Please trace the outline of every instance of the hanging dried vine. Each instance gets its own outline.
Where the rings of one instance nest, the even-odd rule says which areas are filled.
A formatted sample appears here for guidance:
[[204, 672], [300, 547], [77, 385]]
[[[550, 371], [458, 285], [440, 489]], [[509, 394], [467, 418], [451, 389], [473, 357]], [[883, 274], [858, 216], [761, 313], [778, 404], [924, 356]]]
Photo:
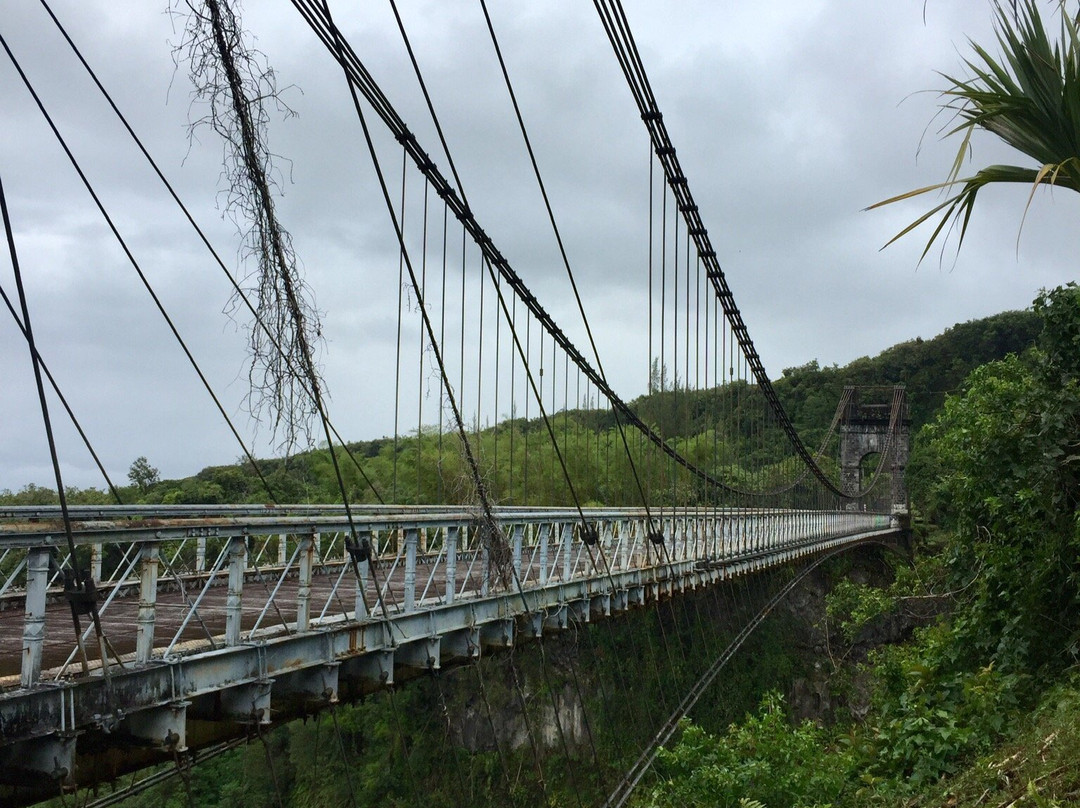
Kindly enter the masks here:
[[[233, 219], [244, 238], [240, 259], [255, 265], [246, 280], [255, 303], [256, 315], [265, 327], [253, 324], [248, 328], [250, 354], [248, 408], [257, 422], [267, 422], [281, 449], [288, 452], [301, 440], [311, 443], [313, 418], [320, 413], [324, 388], [314, 354], [322, 339], [320, 316], [299, 266], [290, 235], [277, 218], [274, 199], [281, 192], [266, 134], [272, 108], [287, 116], [295, 114], [281, 99], [274, 72], [244, 34], [238, 20], [239, 0], [183, 0], [173, 11], [186, 17], [182, 42], [175, 48], [175, 55], [187, 63], [196, 99], [206, 107], [205, 115], [192, 121], [192, 132], [207, 125], [224, 140], [223, 177], [226, 214]], [[228, 309], [237, 303], [235, 295]]]

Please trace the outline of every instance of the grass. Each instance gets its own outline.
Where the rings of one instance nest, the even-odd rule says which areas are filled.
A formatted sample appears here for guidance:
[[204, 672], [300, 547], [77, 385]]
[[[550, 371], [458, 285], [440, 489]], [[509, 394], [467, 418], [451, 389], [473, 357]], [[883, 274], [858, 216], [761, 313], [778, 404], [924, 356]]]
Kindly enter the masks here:
[[1043, 698], [1038, 709], [1019, 728], [1013, 740], [1002, 745], [953, 777], [944, 779], [918, 797], [907, 802], [905, 808], [929, 808], [934, 805], [955, 808], [1060, 808], [1080, 805], [1080, 673], [1075, 673], [1068, 682], [1051, 688]]

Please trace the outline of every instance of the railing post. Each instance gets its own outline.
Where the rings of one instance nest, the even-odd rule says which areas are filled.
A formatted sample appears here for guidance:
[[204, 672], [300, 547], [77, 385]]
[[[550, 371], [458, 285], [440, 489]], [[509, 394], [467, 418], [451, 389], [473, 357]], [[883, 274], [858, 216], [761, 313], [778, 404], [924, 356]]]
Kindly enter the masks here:
[[91, 546], [90, 573], [93, 579], [100, 582], [102, 578], [103, 547], [101, 543], [96, 543]]
[[523, 526], [519, 524], [513, 527], [513, 570], [516, 578], [519, 582], [521, 578], [522, 549], [523, 545]]
[[446, 604], [451, 604], [455, 601], [456, 591], [457, 553], [457, 542], [459, 530], [458, 526], [448, 526], [446, 530], [445, 544], [446, 554], [445, 597]]
[[406, 552], [404, 582], [404, 607], [406, 612], [411, 612], [415, 610], [416, 598], [416, 571], [418, 532], [417, 528], [408, 528], [405, 532], [405, 548]]
[[[487, 542], [482, 542], [481, 553], [482, 572], [481, 595], [485, 597], [489, 594], [491, 577], [491, 568], [490, 554]], [[479, 530], [473, 535], [479, 538]]]
[[296, 619], [298, 632], [310, 629], [310, 612], [311, 590], [314, 560], [314, 541], [312, 536], [305, 535], [300, 537], [298, 554], [299, 558], [299, 575], [296, 599], [297, 614]]
[[229, 646], [237, 645], [240, 641], [242, 620], [242, 594], [247, 553], [246, 540], [245, 536], [234, 536], [229, 538], [228, 557], [229, 570], [228, 587], [226, 602], [226, 621], [225, 644]]
[[140, 597], [136, 625], [136, 665], [150, 663], [154, 641], [159, 555], [159, 549], [157, 543], [144, 543], [140, 549]]
[[546, 585], [548, 581], [548, 563], [550, 530], [550, 526], [546, 523], [541, 523], [538, 528], [540, 545], [539, 552], [539, 584]]
[[49, 573], [49, 548], [33, 548], [28, 551], [26, 578], [26, 591], [23, 636], [23, 653], [21, 673], [21, 687], [30, 688], [37, 684], [40, 678], [45, 628], [46, 595]]
[[196, 540], [196, 548], [195, 571], [199, 573], [204, 572], [206, 568], [206, 553], [207, 541], [206, 537], [198, 537]]
[[287, 553], [287, 534], [280, 534], [278, 540], [278, 564], [284, 566], [288, 560]]
[[569, 580], [571, 573], [573, 526], [572, 524], [565, 524], [562, 529], [563, 551], [563, 560], [562, 581]]

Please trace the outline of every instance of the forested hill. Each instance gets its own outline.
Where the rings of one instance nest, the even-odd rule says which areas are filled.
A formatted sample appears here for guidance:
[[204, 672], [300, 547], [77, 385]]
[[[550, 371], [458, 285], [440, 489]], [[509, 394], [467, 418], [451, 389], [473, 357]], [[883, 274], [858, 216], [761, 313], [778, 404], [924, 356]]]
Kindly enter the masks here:
[[1039, 318], [1032, 310], [1006, 312], [956, 325], [928, 341], [918, 338], [895, 345], [873, 358], [863, 357], [841, 367], [820, 367], [817, 361], [783, 371], [783, 376], [773, 384], [801, 435], [829, 424], [844, 385], [889, 385], [900, 383], [906, 384], [911, 411], [913, 434], [941, 408], [946, 394], [958, 391], [971, 370], [988, 362], [1000, 359], [1011, 353], [1020, 354], [1034, 343], [1041, 329]]
[[[907, 385], [914, 432], [940, 409], [946, 393], [958, 390], [969, 372], [983, 364], [1029, 348], [1041, 328], [1034, 311], [1013, 311], [957, 325], [931, 340], [916, 339], [893, 346], [874, 358], [864, 357], [844, 366], [821, 367], [817, 361], [786, 370], [773, 384], [805, 442], [816, 446], [830, 422], [845, 385]], [[671, 439], [692, 439], [718, 427], [737, 455], [752, 464], [774, 463], [789, 451], [781, 435], [763, 445], [750, 424], [741, 423], [749, 409], [738, 404], [759, 395], [756, 389], [738, 381], [720, 388], [690, 391], [665, 384], [666, 390], [639, 397], [630, 403], [637, 413]], [[371, 501], [371, 490], [356, 471], [359, 465], [383, 492], [398, 491], [397, 502], [453, 502], [454, 475], [463, 472], [455, 458], [438, 456], [432, 463], [423, 460], [435, 451], [436, 441], [424, 435], [354, 442], [347, 447], [357, 462], [344, 464], [351, 497], [357, 502]], [[234, 503], [266, 501], [267, 489], [246, 464], [207, 467], [190, 478], [159, 481], [151, 460], [139, 459], [128, 473], [132, 485], [119, 489], [125, 503]], [[261, 460], [258, 465], [279, 502], [334, 501], [340, 497], [326, 450], [313, 450], [289, 458]], [[571, 429], [571, 441], [580, 441], [582, 457], [594, 455], [607, 446], [618, 447], [612, 410], [579, 410], [557, 415], [561, 430]], [[540, 420], [515, 419], [483, 431], [477, 437], [479, 453], [488, 457], [489, 444], [514, 446], [508, 435], [517, 435], [538, 468], [554, 467]], [[556, 479], [548, 491], [540, 473], [527, 491], [509, 490], [505, 483], [498, 485], [501, 499], [550, 505], [563, 489]], [[585, 499], [596, 504], [635, 501], [633, 491], [620, 489], [618, 469], [605, 471], [606, 483], [584, 493]], [[32, 484], [17, 492], [0, 491], [0, 504], [45, 504], [56, 500], [55, 492]], [[72, 492], [73, 501], [99, 504], [115, 501], [106, 491], [90, 489]], [[406, 489], [397, 487], [399, 480], [413, 483]]]

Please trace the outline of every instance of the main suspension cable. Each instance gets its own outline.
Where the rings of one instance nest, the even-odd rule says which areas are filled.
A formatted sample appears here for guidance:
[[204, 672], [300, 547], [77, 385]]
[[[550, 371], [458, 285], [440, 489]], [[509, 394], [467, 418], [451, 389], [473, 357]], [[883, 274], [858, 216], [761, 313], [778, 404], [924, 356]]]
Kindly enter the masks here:
[[720, 301], [735, 337], [757, 383], [794, 450], [817, 478], [829, 491], [843, 498], [849, 498], [818, 464], [807, 449], [779, 399], [766, 372], [735, 301], [683, 172], [652, 91], [620, 0], [594, 0], [594, 4], [648, 131], [656, 154], [663, 167], [668, 184], [679, 204], [679, 208], [716, 294]]
[[[426, 152], [421, 149], [414, 134], [409, 130], [348, 43], [342, 38], [340, 42], [341, 56], [339, 61], [348, 76], [350, 85], [362, 93], [399, 142], [403, 144], [416, 165], [426, 176], [471, 237], [480, 247], [484, 255], [560, 347], [629, 423], [640, 431], [649, 441], [683, 467], [709, 485], [738, 494], [748, 494], [701, 468], [673, 448], [634, 411], [608, 384], [565, 334], [528, 288], [477, 221], [456, 190], [445, 178]], [[293, 0], [294, 5], [334, 58], [338, 59], [334, 32], [321, 9], [311, 0]]]
[[330, 15], [328, 2], [323, 0], [323, 7], [337, 59], [346, 76], [346, 81], [382, 193], [398, 242], [403, 260], [434, 355], [454, 418], [484, 517], [483, 537], [491, 552], [492, 559], [504, 580], [508, 552], [492, 508], [484, 481], [475, 456], [446, 370], [441, 347], [435, 340], [435, 334], [404, 237], [375, 148], [374, 142], [353, 83], [349, 78], [342, 37]]
[[[595, 361], [598, 374], [606, 384], [607, 380], [598, 349], [554, 212], [509, 74], [485, 0], [479, 0], [491, 40], [529, 158], [558, 248]], [[642, 482], [627, 440], [624, 427], [617, 408], [613, 412], [617, 429], [626, 454], [630, 470], [644, 509], [649, 532], [653, 532], [652, 515]]]

